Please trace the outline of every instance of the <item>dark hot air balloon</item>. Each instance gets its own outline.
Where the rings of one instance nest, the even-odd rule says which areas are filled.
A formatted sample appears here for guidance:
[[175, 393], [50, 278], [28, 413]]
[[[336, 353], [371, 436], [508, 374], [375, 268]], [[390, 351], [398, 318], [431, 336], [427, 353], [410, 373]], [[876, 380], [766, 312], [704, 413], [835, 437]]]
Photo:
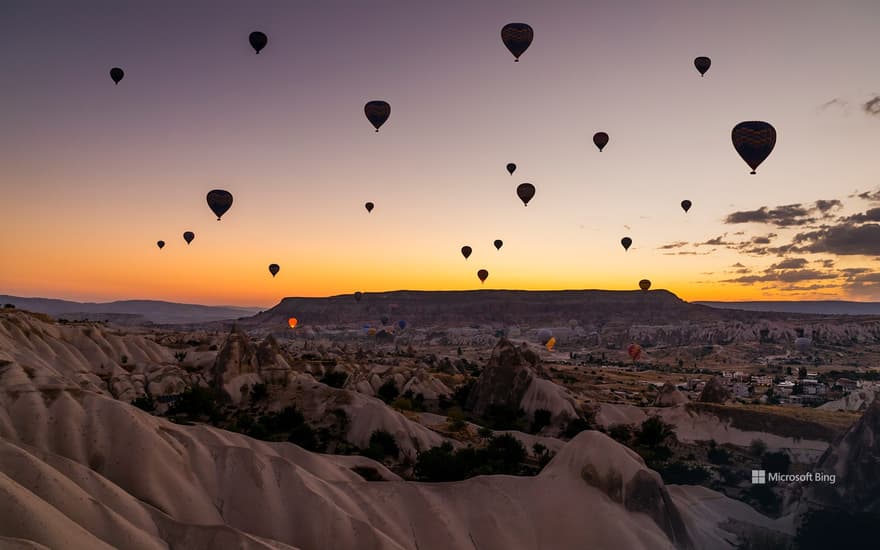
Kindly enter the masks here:
[[464, 257], [467, 260], [472, 253], [472, 248], [469, 246], [463, 246], [461, 249], [461, 253]]
[[711, 65], [711, 59], [705, 56], [701, 56], [694, 59], [694, 65], [701, 75], [701, 77], [707, 72]]
[[536, 191], [535, 187], [530, 183], [523, 183], [518, 186], [516, 191], [519, 198], [521, 199], [526, 207], [530, 201], [534, 196]]
[[233, 198], [232, 194], [224, 190], [212, 190], [207, 195], [207, 202], [210, 208], [217, 217], [217, 220], [220, 221], [223, 214], [224, 214], [230, 209], [233, 202]]
[[650, 289], [651, 285], [651, 281], [647, 279], [643, 279], [639, 281], [639, 286], [641, 290], [646, 291]]
[[484, 283], [487, 278], [488, 278], [489, 274], [487, 270], [485, 269], [480, 269], [477, 274], [478, 277], [482, 284], [483, 283]]
[[268, 267], [269, 271], [274, 278], [280, 270], [280, 266], [277, 264], [270, 264]]
[[356, 301], [356, 302], [360, 302], [362, 298], [362, 292], [358, 291], [354, 293], [354, 297]]
[[687, 213], [691, 207], [692, 205], [691, 201], [689, 200], [684, 200], [679, 204], [681, 204], [681, 208]]
[[370, 123], [374, 126], [377, 133], [380, 127], [386, 122], [390, 115], [391, 105], [385, 101], [379, 100], [374, 100], [367, 103], [364, 108], [365, 114]]
[[256, 31], [250, 33], [249, 39], [250, 44], [257, 54], [267, 45], [268, 40], [267, 35], [262, 32]]
[[632, 243], [632, 239], [628, 237], [624, 237], [620, 241], [625, 250], [629, 249]]
[[501, 33], [501, 37], [504, 44], [507, 48], [515, 57], [515, 61], [518, 62], [520, 57], [529, 47], [533, 41], [534, 33], [532, 27], [524, 23], [509, 23], [502, 28]]
[[598, 132], [594, 134], [593, 139], [594, 144], [596, 145], [600, 152], [602, 152], [603, 148], [607, 145], [609, 141], [609, 137], [607, 133], [603, 132]]
[[186, 241], [188, 245], [194, 240], [195, 236], [195, 235], [192, 231], [188, 231], [183, 234], [184, 241], [185, 240]]
[[766, 122], [760, 121], [748, 121], [737, 124], [732, 131], [732, 141], [736, 150], [743, 159], [752, 169], [751, 174], [756, 174], [757, 167], [767, 158], [774, 148], [776, 141], [776, 132], [773, 126]]
[[157, 245], [160, 250], [165, 246], [165, 242], [163, 240], [159, 240], [158, 242], [157, 240]]
[[501, 249], [503, 245], [503, 241], [499, 239], [496, 239], [493, 244], [497, 250], [500, 250]]
[[366, 204], [365, 202], [365, 207], [369, 214], [374, 208], [374, 203], [372, 202], [367, 202]]
[[390, 318], [386, 316], [382, 316], [380, 319], [381, 322], [383, 326], [387, 326], [389, 322]]
[[124, 72], [121, 68], [115, 67], [110, 70], [110, 75], [112, 79], [116, 85], [124, 78]]
[[407, 326], [407, 322], [404, 320], [399, 320], [398, 322], [398, 326], [402, 331]]
[[516, 164], [512, 163], [508, 163], [506, 167], [510, 175], [513, 175], [517, 167], [516, 168]]

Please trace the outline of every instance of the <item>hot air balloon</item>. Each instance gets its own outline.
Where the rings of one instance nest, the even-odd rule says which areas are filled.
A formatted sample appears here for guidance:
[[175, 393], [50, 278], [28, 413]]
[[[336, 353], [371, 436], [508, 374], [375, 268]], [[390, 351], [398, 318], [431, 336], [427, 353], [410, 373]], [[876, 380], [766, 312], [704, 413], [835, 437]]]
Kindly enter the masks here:
[[472, 253], [472, 248], [469, 246], [463, 246], [461, 249], [461, 253], [464, 257], [467, 260]]
[[477, 274], [478, 277], [482, 284], [483, 283], [484, 283], [486, 279], [487, 279], [489, 274], [487, 270], [483, 269], [480, 269]]
[[210, 208], [217, 217], [217, 220], [220, 221], [223, 214], [224, 214], [230, 209], [233, 202], [233, 198], [232, 194], [224, 190], [214, 189], [207, 194], [207, 202]]
[[274, 278], [280, 270], [280, 266], [276, 264], [270, 264], [268, 267], [269, 271], [273, 277]]
[[267, 44], [268, 40], [267, 35], [262, 32], [255, 31], [250, 33], [249, 38], [250, 44], [258, 55]]
[[752, 169], [751, 175], [756, 174], [757, 167], [767, 158], [774, 148], [776, 141], [776, 132], [774, 127], [767, 122], [759, 121], [748, 121], [737, 124], [732, 131], [732, 141], [736, 150], [743, 159]]
[[556, 341], [555, 337], [551, 337], [544, 345], [547, 350], [552, 352], [555, 345]]
[[506, 167], [510, 175], [513, 175], [517, 167], [516, 168], [516, 164], [512, 163], [508, 163]]
[[365, 207], [369, 214], [374, 208], [374, 203], [370, 202], [366, 202], [365, 205]]
[[598, 132], [594, 134], [593, 139], [594, 144], [596, 145], [600, 152], [602, 152], [603, 148], [608, 144], [609, 140], [609, 135], [604, 132]]
[[374, 328], [369, 328], [367, 332], [369, 336], [374, 336], [377, 334], [377, 330]]
[[387, 326], [389, 322], [389, 317], [385, 316], [382, 316], [380, 319], [383, 326]]
[[701, 73], [701, 77], [707, 72], [711, 65], [711, 59], [705, 56], [701, 56], [694, 59], [694, 65], [696, 69]]
[[526, 207], [530, 201], [534, 196], [536, 191], [535, 187], [530, 183], [523, 183], [518, 186], [516, 191], [519, 198], [521, 199]]
[[367, 103], [364, 108], [366, 116], [369, 121], [375, 128], [377, 133], [380, 127], [386, 122], [390, 115], [391, 108], [389, 103], [381, 100], [374, 100]]
[[362, 292], [358, 291], [354, 293], [354, 297], [356, 301], [356, 302], [360, 302], [362, 298]]
[[540, 330], [537, 335], [538, 339], [542, 345], [546, 345], [546, 344], [553, 336], [552, 332], [548, 329], [545, 328]]
[[289, 327], [292, 329], [296, 327], [298, 323], [298, 321], [295, 317], [291, 317], [288, 321]]
[[165, 246], [165, 242], [163, 240], [159, 240], [158, 242], [157, 240], [157, 245], [160, 250]]
[[119, 67], [111, 68], [110, 73], [111, 78], [117, 86], [124, 76], [124, 71]]
[[629, 355], [633, 361], [637, 361], [640, 357], [642, 349], [638, 344], [633, 343], [629, 345], [627, 350]]
[[521, 55], [526, 51], [533, 41], [534, 33], [532, 27], [524, 23], [509, 23], [502, 28], [501, 33], [501, 37], [504, 44], [507, 48], [515, 57], [515, 61], [518, 62]]
[[681, 208], [687, 213], [691, 207], [693, 203], [689, 200], [684, 200], [679, 204], [681, 204]]
[[643, 279], [639, 281], [639, 286], [641, 290], [646, 291], [650, 289], [651, 285], [651, 281], [647, 279]]
[[620, 241], [625, 250], [629, 249], [632, 243], [632, 239], [628, 237], [624, 237]]
[[403, 330], [407, 326], [407, 322], [404, 320], [400, 320], [399, 319], [398, 324], [399, 329]]
[[503, 241], [499, 239], [496, 239], [493, 244], [497, 250], [500, 250], [501, 249], [503, 245]]
[[195, 237], [194, 233], [190, 231], [186, 231], [183, 235], [184, 240], [186, 241], [188, 245], [192, 242]]

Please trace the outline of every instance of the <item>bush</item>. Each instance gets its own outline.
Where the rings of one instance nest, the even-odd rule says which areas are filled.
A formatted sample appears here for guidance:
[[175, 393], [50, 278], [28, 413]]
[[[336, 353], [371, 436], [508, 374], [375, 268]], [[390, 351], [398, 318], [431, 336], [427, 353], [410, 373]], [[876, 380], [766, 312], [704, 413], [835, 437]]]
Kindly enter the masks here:
[[784, 452], [774, 452], [770, 453], [764, 453], [762, 460], [762, 469], [763, 469], [769, 472], [788, 473], [791, 462], [790, 457]]
[[546, 409], [538, 409], [534, 411], [534, 416], [532, 426], [532, 432], [537, 433], [545, 427], [550, 425], [552, 418], [552, 412]]
[[766, 453], [767, 449], [767, 444], [763, 440], [759, 439], [753, 439], [750, 444], [749, 449], [750, 454], [756, 457], [762, 457]]
[[770, 485], [762, 484], [754, 484], [745, 492], [746, 496], [756, 504], [759, 511], [768, 515], [777, 515], [781, 507], [781, 500], [772, 489]]
[[665, 443], [667, 439], [674, 436], [674, 431], [673, 426], [664, 422], [660, 417], [652, 416], [644, 421], [636, 434], [636, 440], [638, 444], [646, 446], [650, 448], [657, 447]]
[[371, 435], [368, 448], [363, 453], [363, 455], [378, 461], [382, 460], [386, 457], [390, 457], [395, 460], [399, 457], [400, 451], [395, 439], [394, 435], [389, 432], [382, 430], [376, 430]]
[[257, 383], [252, 386], [250, 394], [250, 398], [252, 402], [255, 402], [263, 400], [268, 397], [268, 389], [266, 383]]
[[325, 374], [323, 378], [321, 378], [320, 382], [328, 386], [336, 388], [343, 388], [348, 378], [348, 374], [342, 371], [330, 371]]
[[689, 484], [698, 485], [703, 483], [710, 478], [710, 472], [701, 466], [695, 465], [691, 465], [681, 462], [671, 462], [658, 470], [665, 484]]
[[610, 426], [608, 435], [620, 443], [628, 446], [633, 436], [633, 429], [631, 426], [624, 424], [618, 424]]
[[185, 415], [192, 419], [206, 416], [215, 420], [219, 413], [218, 403], [221, 402], [221, 395], [217, 392], [211, 389], [198, 386], [192, 386], [182, 393], [177, 398], [169, 408], [168, 415]]
[[131, 404], [147, 412], [153, 412], [155, 409], [155, 402], [150, 396], [146, 395], [145, 396], [137, 398], [131, 402]]
[[803, 522], [798, 529], [795, 541], [799, 550], [823, 550], [831, 548], [836, 548], [850, 550], [865, 550], [877, 548], [877, 540], [876, 525], [879, 519], [878, 515], [864, 512], [849, 512], [827, 509], [809, 511], [803, 518]]
[[513, 436], [507, 434], [492, 438], [486, 448], [480, 449], [469, 447], [454, 451], [452, 445], [447, 442], [423, 452], [419, 453], [413, 472], [417, 478], [424, 481], [456, 481], [479, 475], [505, 474], [516, 475], [526, 472], [524, 464], [527, 454], [525, 447]]
[[393, 379], [389, 379], [381, 386], [377, 392], [378, 397], [384, 401], [385, 403], [389, 403], [396, 399], [399, 395], [399, 391], [394, 380]]
[[708, 450], [707, 457], [710, 462], [717, 465], [722, 465], [730, 463], [730, 452], [723, 448], [717, 447], [713, 447]]
[[384, 480], [377, 469], [372, 467], [364, 466], [355, 466], [350, 469], [361, 476], [364, 480], [369, 481], [382, 481]]
[[562, 434], [565, 438], [571, 439], [581, 432], [592, 429], [592, 427], [588, 421], [580, 417], [578, 417], [569, 421]]
[[485, 424], [495, 430], [515, 430], [524, 431], [524, 425], [527, 421], [525, 412], [522, 408], [499, 404], [492, 404], [487, 409], [485, 415]]
[[179, 351], [174, 353], [174, 355], [176, 359], [179, 363], [182, 363], [188, 353], [185, 351]]
[[390, 406], [395, 409], [403, 411], [412, 411], [414, 408], [413, 403], [410, 399], [399, 397], [389, 404]]

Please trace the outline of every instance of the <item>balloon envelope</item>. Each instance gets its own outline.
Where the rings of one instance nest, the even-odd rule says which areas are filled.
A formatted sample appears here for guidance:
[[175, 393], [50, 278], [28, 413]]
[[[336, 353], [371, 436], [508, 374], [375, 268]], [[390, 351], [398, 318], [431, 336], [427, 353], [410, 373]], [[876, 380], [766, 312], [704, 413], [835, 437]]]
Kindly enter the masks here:
[[596, 132], [593, 137], [593, 141], [599, 150], [601, 152], [606, 145], [607, 145], [609, 141], [609, 137], [607, 133], [603, 132]]
[[681, 208], [687, 213], [691, 207], [693, 203], [689, 200], [684, 200], [679, 204], [681, 204]]
[[157, 245], [160, 250], [165, 246], [165, 242], [163, 240], [159, 240], [158, 242], [157, 240]]
[[629, 344], [628, 351], [627, 349], [629, 355], [633, 361], [637, 361], [639, 359], [642, 349], [638, 344]]
[[274, 278], [280, 270], [280, 266], [277, 264], [270, 264], [268, 267], [269, 271]]
[[367, 103], [364, 108], [365, 114], [370, 123], [374, 126], [377, 133], [380, 127], [386, 122], [390, 115], [391, 105], [385, 101], [379, 100], [374, 100]]
[[538, 333], [538, 338], [542, 345], [544, 345], [553, 337], [552, 332], [548, 329], [541, 329]]
[[466, 260], [472, 253], [472, 248], [469, 246], [463, 246], [461, 249], [461, 253]]
[[188, 231], [183, 234], [183, 236], [184, 240], [189, 244], [194, 240], [195, 236], [194, 232]]
[[374, 203], [370, 202], [366, 202], [368, 203], [365, 203], [365, 207], [369, 214], [374, 208]]
[[743, 159], [752, 169], [751, 174], [755, 174], [758, 166], [767, 158], [774, 148], [776, 141], [776, 132], [774, 127], [767, 122], [759, 121], [746, 121], [738, 124], [733, 128], [731, 137], [735, 149]]
[[625, 250], [629, 249], [632, 243], [632, 239], [628, 237], [624, 237], [620, 241]]
[[707, 72], [711, 65], [711, 61], [709, 57], [701, 56], [694, 59], [694, 64], [695, 68], [699, 71], [702, 76]]
[[536, 191], [535, 187], [530, 183], [521, 183], [517, 188], [517, 194], [520, 199], [524, 204], [526, 206], [534, 196]]
[[217, 217], [217, 220], [220, 221], [221, 217], [230, 209], [233, 202], [233, 198], [232, 194], [224, 190], [214, 189], [207, 194], [207, 202], [210, 208]]
[[115, 67], [110, 70], [110, 75], [115, 84], [118, 84], [124, 78], [124, 72], [121, 68]]
[[249, 38], [250, 44], [258, 55], [267, 44], [268, 40], [267, 35], [262, 32], [255, 31], [250, 33]]
[[647, 279], [642, 279], [644, 280], [639, 281], [639, 286], [641, 290], [646, 291], [650, 289], [651, 285], [651, 281]]
[[356, 301], [356, 302], [360, 302], [362, 298], [362, 292], [358, 291], [354, 293], [354, 297]]
[[482, 284], [483, 283], [484, 283], [486, 279], [487, 279], [489, 274], [487, 270], [483, 269], [480, 269], [477, 274], [478, 277]]
[[555, 337], [551, 337], [544, 345], [548, 351], [553, 351], [556, 341]]
[[508, 163], [510, 164], [507, 164], [506, 168], [510, 175], [513, 175], [517, 167], [516, 168], [516, 164], [512, 163]]
[[399, 321], [398, 322], [398, 327], [402, 330], [407, 326], [407, 322], [405, 320], [401, 320]]
[[519, 57], [526, 51], [533, 41], [534, 33], [532, 27], [524, 23], [509, 23], [502, 28], [501, 33], [501, 37], [504, 44], [507, 48], [515, 57], [515, 61], [519, 62]]
[[290, 328], [294, 328], [297, 326], [298, 322], [298, 321], [295, 317], [291, 317], [290, 319], [289, 317], [288, 323]]
[[500, 250], [501, 249], [503, 245], [503, 241], [499, 239], [496, 239], [493, 244], [497, 250]]

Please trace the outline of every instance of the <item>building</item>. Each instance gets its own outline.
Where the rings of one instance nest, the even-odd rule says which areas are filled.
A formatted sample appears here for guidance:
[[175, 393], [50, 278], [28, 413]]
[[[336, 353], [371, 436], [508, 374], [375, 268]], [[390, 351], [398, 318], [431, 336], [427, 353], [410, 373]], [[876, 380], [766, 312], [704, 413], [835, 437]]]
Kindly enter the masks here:
[[776, 385], [776, 391], [781, 395], [790, 396], [795, 386], [795, 383], [791, 381], [785, 381]]
[[847, 378], [838, 378], [835, 383], [835, 385], [840, 386], [844, 392], [844, 393], [848, 393], [854, 391], [860, 387], [860, 382]]

